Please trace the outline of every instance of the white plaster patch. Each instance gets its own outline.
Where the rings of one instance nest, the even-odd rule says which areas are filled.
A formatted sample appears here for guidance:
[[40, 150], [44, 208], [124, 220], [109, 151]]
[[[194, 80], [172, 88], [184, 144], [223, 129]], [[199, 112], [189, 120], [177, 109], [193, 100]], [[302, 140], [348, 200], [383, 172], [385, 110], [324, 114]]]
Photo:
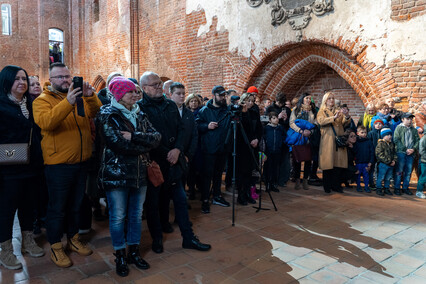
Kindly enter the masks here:
[[[426, 56], [426, 51], [424, 47], [426, 43], [426, 15], [402, 22], [390, 20], [391, 10], [391, 0], [356, 0], [351, 1], [343, 0], [334, 0], [334, 11], [319, 17], [312, 15], [312, 19], [307, 28], [303, 30], [303, 35], [309, 40], [314, 39], [337, 40], [341, 35], [346, 40], [354, 41], [358, 36], [360, 42], [369, 46], [367, 50], [367, 57], [369, 61], [373, 62], [377, 65], [381, 65], [399, 57], [409, 60], [424, 60]], [[237, 50], [242, 55], [248, 57], [252, 48], [256, 48], [253, 54], [257, 55], [264, 50], [290, 42], [294, 42], [296, 38], [296, 32], [292, 30], [287, 22], [275, 28], [270, 24], [272, 6], [264, 4], [257, 8], [251, 8], [245, 0], [187, 0], [186, 13], [204, 9], [206, 16], [207, 23], [199, 28], [198, 32], [199, 36], [208, 31], [211, 25], [213, 17], [218, 17], [217, 30], [227, 30], [229, 34], [229, 51]]]

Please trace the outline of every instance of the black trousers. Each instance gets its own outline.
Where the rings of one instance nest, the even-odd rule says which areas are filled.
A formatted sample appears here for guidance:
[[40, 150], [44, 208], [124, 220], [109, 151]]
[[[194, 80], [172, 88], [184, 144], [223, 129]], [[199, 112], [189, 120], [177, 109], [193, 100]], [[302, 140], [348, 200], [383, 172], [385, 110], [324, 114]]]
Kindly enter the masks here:
[[[301, 169], [301, 162], [297, 162], [294, 157], [294, 154], [293, 157], [293, 164], [294, 178], [296, 179], [300, 179]], [[311, 169], [311, 161], [305, 161], [304, 164], [304, 168], [303, 179], [308, 179], [310, 175]]]
[[264, 168], [265, 180], [268, 183], [277, 184], [281, 161], [281, 158], [282, 154], [280, 153], [267, 153], [267, 159], [265, 162]]
[[328, 170], [323, 170], [323, 186], [325, 191], [329, 191], [333, 190], [335, 191], [340, 189], [341, 187], [341, 177], [344, 169], [336, 167], [335, 168]]
[[208, 200], [209, 198], [210, 188], [212, 184], [213, 197], [221, 196], [221, 188], [222, 174], [224, 170], [226, 159], [226, 153], [216, 154], [210, 154], [204, 153], [204, 165], [202, 189], [201, 196], [202, 200]]
[[36, 203], [35, 200], [35, 192], [33, 187], [36, 183], [39, 177], [28, 177], [26, 178], [14, 178], [2, 179], [0, 182], [0, 243], [8, 240], [12, 238], [13, 224], [16, 210], [18, 210], [18, 215], [20, 226], [22, 231], [33, 231], [33, 222], [35, 218], [34, 211]]

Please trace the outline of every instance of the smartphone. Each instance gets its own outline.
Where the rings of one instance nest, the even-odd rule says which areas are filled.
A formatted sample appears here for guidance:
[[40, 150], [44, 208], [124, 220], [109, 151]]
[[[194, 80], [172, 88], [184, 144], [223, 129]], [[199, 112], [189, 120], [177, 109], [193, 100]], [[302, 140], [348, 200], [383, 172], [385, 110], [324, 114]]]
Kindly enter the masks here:
[[[79, 88], [80, 88], [81, 93], [83, 90], [83, 77], [74, 76], [72, 81], [74, 85], [73, 86], [74, 89]], [[82, 92], [81, 94], [76, 97], [82, 97]]]

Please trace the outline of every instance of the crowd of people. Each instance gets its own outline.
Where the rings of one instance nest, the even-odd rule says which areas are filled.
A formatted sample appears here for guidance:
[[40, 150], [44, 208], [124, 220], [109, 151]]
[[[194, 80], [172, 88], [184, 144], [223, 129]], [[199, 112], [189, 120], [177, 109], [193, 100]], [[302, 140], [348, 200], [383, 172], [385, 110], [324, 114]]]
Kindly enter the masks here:
[[[22, 251], [33, 257], [41, 257], [46, 253], [33, 239], [44, 225], [50, 248], [50, 258], [58, 267], [70, 267], [73, 263], [66, 250], [85, 256], [92, 254], [91, 247], [79, 238], [90, 229], [92, 216], [101, 219], [108, 215], [117, 275], [128, 276], [130, 263], [141, 269], [149, 269], [149, 265], [140, 255], [142, 219], [144, 213], [152, 240], [151, 248], [156, 253], [163, 253], [163, 234], [174, 232], [169, 217], [170, 201], [173, 201], [174, 215], [182, 236], [182, 248], [209, 251], [211, 246], [200, 241], [193, 231], [188, 212], [189, 206], [187, 199], [194, 200], [199, 195], [202, 213], [209, 214], [211, 205], [230, 207], [222, 189], [222, 175], [226, 169], [225, 183], [228, 190], [234, 186], [238, 195], [237, 202], [243, 206], [256, 203], [259, 192], [256, 185], [260, 181], [266, 183], [266, 191], [278, 192], [284, 188], [308, 190], [310, 185], [322, 185], [326, 193], [336, 192], [343, 193], [343, 186], [355, 182], [357, 191], [369, 193], [374, 189], [379, 196], [413, 194], [408, 188], [413, 168], [419, 177], [416, 196], [425, 199], [423, 188], [426, 182], [426, 139], [423, 132], [426, 121], [426, 100], [422, 105], [413, 125], [414, 114], [396, 111], [392, 98], [376, 106], [368, 105], [365, 113], [355, 125], [348, 106], [340, 103], [333, 92], [325, 93], [319, 108], [310, 94], [304, 93], [291, 101], [282, 93], [263, 101], [255, 85], [239, 96], [235, 90], [227, 90], [222, 86], [214, 86], [210, 100], [196, 94], [187, 95], [185, 85], [170, 80], [164, 83], [155, 72], [146, 72], [137, 80], [113, 71], [107, 78], [106, 87], [97, 94], [89, 83], [85, 82], [82, 87], [74, 87], [70, 70], [63, 63], [52, 63], [49, 68], [49, 81], [41, 88], [38, 76], [29, 76], [22, 67], [7, 65], [0, 73], [0, 148], [10, 154], [0, 155], [0, 264], [10, 269], [21, 269], [22, 265], [13, 253], [12, 230], [16, 210], [22, 232]], [[25, 144], [28, 149], [26, 159], [15, 160], [14, 151], [17, 144]], [[154, 183], [153, 170], [157, 164], [163, 177], [157, 185], [158, 171]], [[99, 201], [102, 196], [106, 198], [107, 207], [103, 216]], [[61, 243], [66, 233], [66, 247]], [[319, 168], [322, 172], [322, 179], [317, 176]], [[389, 190], [393, 181], [393, 193]]]

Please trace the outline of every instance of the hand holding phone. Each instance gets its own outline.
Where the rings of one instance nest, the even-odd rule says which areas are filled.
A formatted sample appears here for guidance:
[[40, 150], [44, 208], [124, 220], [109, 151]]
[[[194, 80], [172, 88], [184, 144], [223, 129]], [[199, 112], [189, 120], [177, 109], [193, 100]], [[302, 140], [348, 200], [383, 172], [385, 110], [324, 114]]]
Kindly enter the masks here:
[[82, 92], [76, 97], [82, 97], [83, 93], [83, 77], [74, 76], [72, 81], [73, 83], [73, 89], [80, 88], [79, 92]]

